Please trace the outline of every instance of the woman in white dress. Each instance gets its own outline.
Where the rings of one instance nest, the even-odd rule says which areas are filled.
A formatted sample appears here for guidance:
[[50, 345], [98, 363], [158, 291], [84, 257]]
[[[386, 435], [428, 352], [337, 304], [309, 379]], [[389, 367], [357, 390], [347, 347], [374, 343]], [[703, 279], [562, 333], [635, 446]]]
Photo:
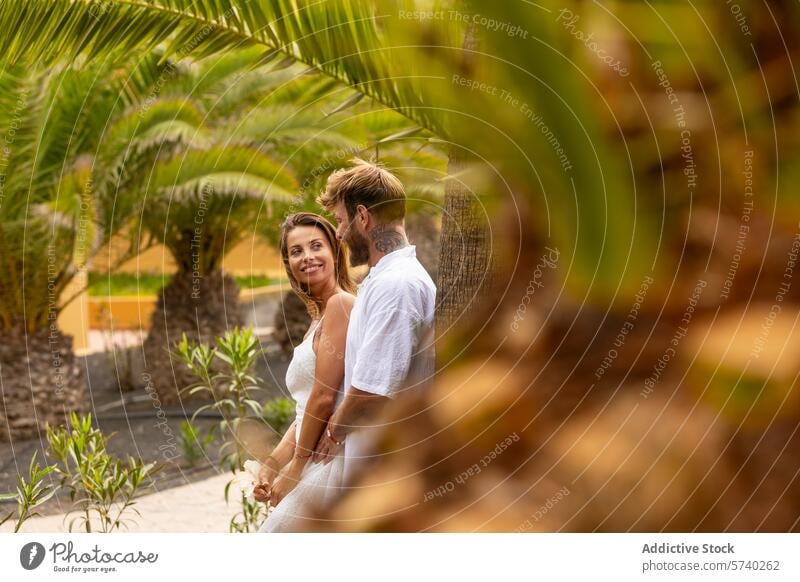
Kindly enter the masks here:
[[336, 236], [334, 227], [324, 217], [311, 213], [297, 213], [287, 218], [281, 229], [281, 255], [293, 290], [304, 300], [312, 318], [312, 322], [303, 342], [296, 346], [286, 377], [287, 386], [296, 404], [296, 420], [263, 464], [255, 497], [260, 501], [268, 502], [274, 508], [261, 528], [261, 532], [290, 532], [307, 527], [306, 519], [312, 508], [322, 506], [334, 499], [341, 484], [343, 473], [343, 453], [328, 464], [311, 462], [311, 456], [343, 391], [345, 343], [350, 312], [353, 306], [355, 286], [350, 278], [346, 253]]

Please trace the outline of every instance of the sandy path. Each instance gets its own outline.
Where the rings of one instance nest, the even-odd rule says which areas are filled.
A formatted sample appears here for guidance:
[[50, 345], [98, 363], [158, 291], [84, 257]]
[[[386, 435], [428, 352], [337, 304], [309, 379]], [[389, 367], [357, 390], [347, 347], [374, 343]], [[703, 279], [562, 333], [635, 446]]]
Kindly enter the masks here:
[[[239, 511], [234, 488], [231, 492], [231, 504], [227, 505], [224, 499], [224, 487], [231, 478], [231, 473], [224, 473], [207, 479], [144, 496], [138, 499], [136, 507], [141, 513], [141, 517], [131, 514], [136, 523], [128, 525], [130, 532], [228, 532], [228, 522]], [[64, 523], [64, 514], [31, 518], [22, 527], [22, 532], [66, 532], [68, 521]], [[1, 532], [13, 531], [13, 524], [9, 522], [0, 527]]]

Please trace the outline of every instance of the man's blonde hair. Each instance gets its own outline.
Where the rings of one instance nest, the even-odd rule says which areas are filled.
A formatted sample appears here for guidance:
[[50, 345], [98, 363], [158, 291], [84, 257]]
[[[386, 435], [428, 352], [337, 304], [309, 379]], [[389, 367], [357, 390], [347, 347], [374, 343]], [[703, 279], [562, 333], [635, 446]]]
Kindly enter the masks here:
[[403, 185], [398, 178], [380, 165], [357, 158], [353, 158], [351, 167], [335, 171], [329, 176], [325, 191], [318, 197], [317, 202], [329, 211], [341, 201], [343, 201], [349, 218], [355, 216], [357, 205], [363, 205], [372, 213], [378, 216], [383, 221], [399, 220], [405, 218], [405, 194]]

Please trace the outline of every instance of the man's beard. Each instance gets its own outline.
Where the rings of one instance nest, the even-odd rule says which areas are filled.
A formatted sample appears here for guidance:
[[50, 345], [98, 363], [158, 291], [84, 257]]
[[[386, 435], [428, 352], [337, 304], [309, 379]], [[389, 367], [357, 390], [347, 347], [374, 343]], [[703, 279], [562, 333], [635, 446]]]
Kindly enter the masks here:
[[349, 249], [349, 262], [352, 267], [355, 267], [369, 263], [369, 241], [352, 227], [345, 237], [345, 242]]

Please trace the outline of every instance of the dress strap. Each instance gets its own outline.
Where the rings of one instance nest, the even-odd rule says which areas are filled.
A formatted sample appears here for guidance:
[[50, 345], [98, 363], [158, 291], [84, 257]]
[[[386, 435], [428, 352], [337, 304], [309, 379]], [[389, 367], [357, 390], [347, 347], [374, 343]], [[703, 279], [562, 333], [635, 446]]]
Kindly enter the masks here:
[[312, 334], [312, 336], [315, 336], [320, 328], [321, 325], [323, 320], [324, 320], [325, 315], [323, 314], [318, 321], [316, 325]]
[[314, 328], [314, 332], [315, 334], [317, 329], [318, 330], [321, 324], [324, 319], [325, 315], [323, 314], [317, 322], [315, 327]]
[[324, 314], [323, 314], [312, 329], [310, 328], [307, 334], [304, 338], [304, 341], [306, 341], [310, 338], [314, 337], [319, 329], [320, 326], [324, 318]]

